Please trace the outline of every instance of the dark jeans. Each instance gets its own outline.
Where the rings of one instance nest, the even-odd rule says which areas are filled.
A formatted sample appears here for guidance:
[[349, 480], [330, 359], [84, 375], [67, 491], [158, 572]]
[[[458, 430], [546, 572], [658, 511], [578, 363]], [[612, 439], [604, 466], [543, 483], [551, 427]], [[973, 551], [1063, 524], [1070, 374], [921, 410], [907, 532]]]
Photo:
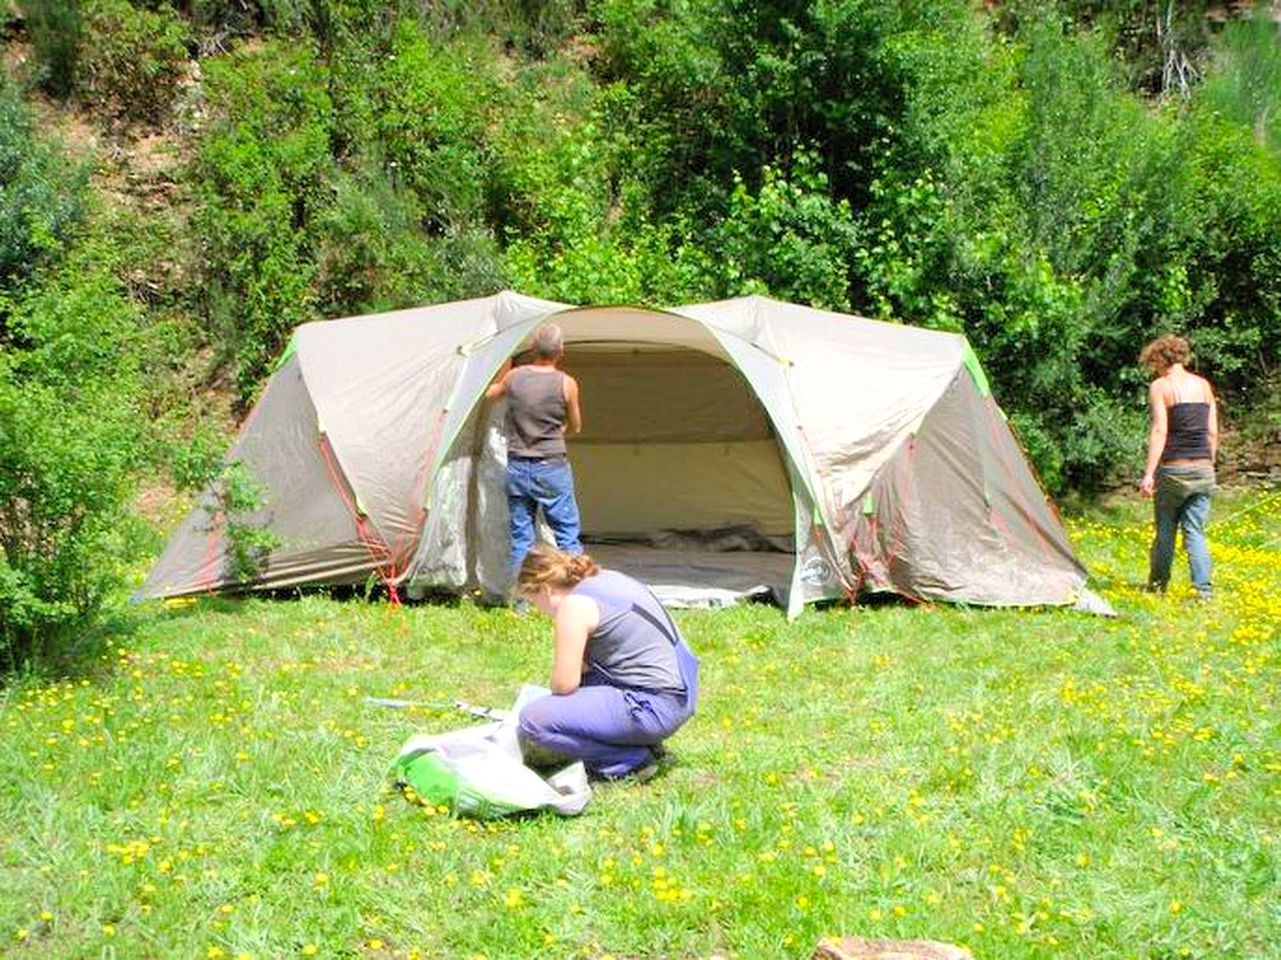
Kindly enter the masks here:
[[1195, 589], [1203, 596], [1211, 595], [1211, 561], [1205, 531], [1209, 516], [1212, 491], [1215, 485], [1215, 473], [1212, 467], [1186, 466], [1166, 467], [1158, 469], [1154, 499], [1155, 534], [1150, 552], [1149, 585], [1163, 590], [1169, 580], [1175, 546], [1176, 528], [1183, 530], [1183, 544], [1188, 556], [1190, 576]]
[[541, 507], [560, 549], [569, 553], [581, 553], [579, 513], [574, 494], [572, 469], [566, 458], [540, 459], [509, 457], [506, 474], [506, 492], [509, 510], [510, 555], [509, 562], [509, 578], [514, 582], [524, 558], [535, 542], [535, 525], [537, 510]]

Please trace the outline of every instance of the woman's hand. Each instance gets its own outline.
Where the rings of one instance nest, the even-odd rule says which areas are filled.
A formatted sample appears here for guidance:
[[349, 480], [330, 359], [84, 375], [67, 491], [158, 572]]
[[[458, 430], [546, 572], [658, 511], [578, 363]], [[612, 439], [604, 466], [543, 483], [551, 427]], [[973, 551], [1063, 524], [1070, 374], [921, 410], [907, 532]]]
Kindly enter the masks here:
[[1139, 483], [1139, 491], [1143, 497], [1150, 497], [1154, 495], [1155, 489], [1155, 481], [1153, 473], [1145, 473]]

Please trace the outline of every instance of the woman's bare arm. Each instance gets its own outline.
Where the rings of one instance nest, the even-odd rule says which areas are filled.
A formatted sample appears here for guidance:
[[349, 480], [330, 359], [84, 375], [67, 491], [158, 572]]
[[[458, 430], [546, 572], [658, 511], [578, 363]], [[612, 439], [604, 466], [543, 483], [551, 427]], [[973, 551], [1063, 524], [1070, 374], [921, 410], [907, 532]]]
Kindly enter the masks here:
[[1149, 390], [1150, 415], [1151, 419], [1148, 441], [1147, 457], [1143, 476], [1140, 482], [1140, 492], [1147, 496], [1151, 496], [1155, 488], [1155, 472], [1164, 449], [1168, 430], [1168, 419], [1164, 388], [1159, 378], [1151, 383]]
[[599, 623], [599, 609], [595, 601], [583, 596], [568, 595], [562, 600], [555, 619], [553, 661], [550, 684], [553, 693], [562, 695], [575, 692], [581, 684], [587, 639]]
[[1206, 388], [1209, 409], [1208, 418], [1208, 436], [1211, 452], [1211, 460], [1217, 459], [1219, 434], [1216, 399], [1212, 388], [1207, 381]]

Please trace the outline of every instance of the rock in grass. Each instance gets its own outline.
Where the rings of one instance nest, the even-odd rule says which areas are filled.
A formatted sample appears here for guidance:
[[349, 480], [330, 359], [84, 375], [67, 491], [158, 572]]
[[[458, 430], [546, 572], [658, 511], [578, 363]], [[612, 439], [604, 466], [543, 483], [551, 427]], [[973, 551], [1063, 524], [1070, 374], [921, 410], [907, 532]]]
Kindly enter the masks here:
[[836, 940], [826, 938], [819, 943], [811, 960], [975, 960], [969, 952], [957, 946], [936, 941], [871, 939], [849, 936]]

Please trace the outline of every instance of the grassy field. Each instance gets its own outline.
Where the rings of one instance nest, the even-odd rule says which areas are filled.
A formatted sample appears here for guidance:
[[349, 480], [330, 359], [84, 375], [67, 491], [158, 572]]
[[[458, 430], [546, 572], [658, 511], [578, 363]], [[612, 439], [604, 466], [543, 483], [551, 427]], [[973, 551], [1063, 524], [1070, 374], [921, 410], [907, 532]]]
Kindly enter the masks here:
[[807, 958], [822, 935], [925, 937], [965, 944], [980, 957], [1281, 957], [1281, 711], [1278, 682], [1281, 617], [1281, 493], [1256, 491], [1220, 497], [1212, 532], [1218, 599], [1194, 605], [1181, 565], [1170, 597], [1139, 593], [1148, 536], [1145, 509], [1130, 503], [1071, 522], [1073, 538], [1120, 617], [892, 605], [812, 612], [791, 625], [771, 606], [678, 615], [704, 666], [701, 713], [675, 738], [663, 773], [647, 785], [603, 784], [582, 817], [478, 823], [415, 807], [385, 790], [386, 767], [407, 735], [469, 722], [442, 711], [399, 712], [365, 705], [367, 695], [506, 705], [523, 681], [543, 682], [549, 660], [545, 622], [467, 605], [399, 608], [311, 597], [298, 601], [212, 601], [142, 608], [70, 678], [12, 680], [0, 694], [0, 954], [49, 958], [239, 957], [474, 958]]

